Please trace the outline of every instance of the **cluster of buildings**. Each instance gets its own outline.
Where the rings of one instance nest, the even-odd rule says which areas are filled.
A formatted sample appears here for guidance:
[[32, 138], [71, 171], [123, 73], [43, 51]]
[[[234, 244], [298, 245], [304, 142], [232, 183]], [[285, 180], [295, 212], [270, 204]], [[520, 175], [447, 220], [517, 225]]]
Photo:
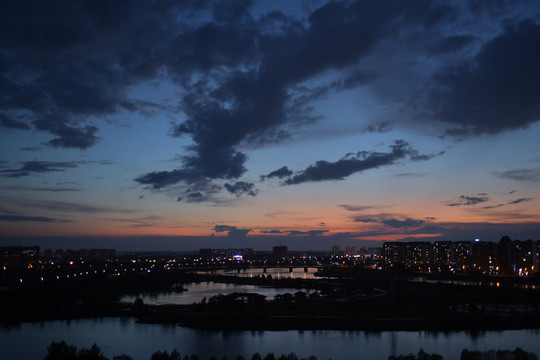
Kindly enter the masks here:
[[202, 260], [207, 260], [216, 258], [223, 259], [234, 259], [241, 260], [252, 257], [254, 253], [253, 249], [249, 248], [222, 248], [218, 249], [210, 248], [201, 248], [194, 256]]
[[75, 261], [109, 261], [116, 258], [116, 249], [89, 249], [69, 250], [57, 249], [54, 251], [51, 249], [45, 249], [41, 255], [40, 246], [8, 246], [6, 247], [0, 247], [0, 265], [4, 270], [9, 267], [11, 269], [32, 269], [36, 265], [45, 261], [50, 261], [56, 263], [67, 263]]
[[230, 249], [201, 249], [195, 253], [181, 255], [174, 253], [161, 254], [155, 253], [142, 253], [124, 254], [119, 258], [114, 249], [44, 250], [41, 258], [39, 246], [18, 246], [0, 247], [0, 265], [4, 269], [32, 269], [39, 264], [41, 269], [47, 264], [59, 265], [65, 263], [71, 265], [75, 264], [118, 263], [139, 263], [142, 258], [148, 261], [165, 261], [168, 265], [171, 261], [178, 266], [207, 266], [218, 265], [223, 266], [245, 264], [252, 266], [258, 264], [278, 264], [282, 263], [312, 265], [351, 266], [362, 266], [366, 268], [430, 272], [474, 273], [490, 275], [504, 275], [527, 276], [538, 272], [538, 260], [540, 256], [540, 241], [527, 240], [525, 241], [513, 240], [505, 236], [498, 242], [482, 241], [478, 239], [474, 241], [400, 242], [384, 242], [381, 248], [363, 248], [347, 247], [343, 250], [337, 245], [333, 246], [331, 252], [311, 253], [290, 253], [286, 245], [273, 246], [272, 252], [255, 252], [252, 248]]
[[414, 271], [442, 271], [525, 276], [538, 271], [538, 259], [540, 255], [540, 241], [526, 240], [527, 241], [513, 240], [505, 236], [498, 242], [490, 242], [477, 240], [473, 241], [438, 241], [433, 243], [429, 242], [387, 242], [382, 245], [382, 267], [388, 269], [400, 269]]
[[112, 259], [116, 257], [116, 249], [81, 249], [75, 250], [67, 249], [69, 250], [57, 249], [54, 251], [51, 249], [45, 249], [43, 255], [44, 258], [49, 259], [66, 260], [83, 259], [87, 259], [100, 258], [108, 260]]
[[40, 246], [9, 246], [7, 247], [0, 247], [0, 263], [3, 267], [4, 271], [7, 264], [14, 264], [20, 267], [26, 267], [30, 264], [36, 261], [40, 258]]
[[195, 257], [201, 260], [224, 259], [233, 259], [239, 261], [249, 259], [254, 259], [262, 257], [277, 260], [285, 259], [289, 257], [288, 247], [283, 245], [273, 246], [271, 255], [266, 252], [256, 252], [251, 248], [225, 248], [221, 249], [207, 248], [201, 248], [195, 255]]

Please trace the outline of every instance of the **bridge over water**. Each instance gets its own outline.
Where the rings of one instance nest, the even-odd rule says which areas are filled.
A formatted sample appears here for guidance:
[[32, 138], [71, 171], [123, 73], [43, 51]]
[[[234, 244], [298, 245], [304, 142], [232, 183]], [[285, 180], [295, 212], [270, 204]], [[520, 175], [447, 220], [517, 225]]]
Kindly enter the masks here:
[[318, 264], [314, 265], [302, 265], [280, 264], [275, 264], [260, 266], [262, 265], [253, 265], [240, 264], [236, 265], [220, 265], [202, 266], [198, 266], [194, 269], [201, 271], [205, 271], [226, 270], [235, 271], [238, 273], [249, 270], [262, 269], [264, 274], [266, 274], [268, 269], [287, 269], [291, 274], [295, 269], [302, 268], [305, 273], [307, 273], [309, 268], [314, 268], [318, 270], [323, 269], [327, 269], [331, 267], [331, 265], [322, 265]]

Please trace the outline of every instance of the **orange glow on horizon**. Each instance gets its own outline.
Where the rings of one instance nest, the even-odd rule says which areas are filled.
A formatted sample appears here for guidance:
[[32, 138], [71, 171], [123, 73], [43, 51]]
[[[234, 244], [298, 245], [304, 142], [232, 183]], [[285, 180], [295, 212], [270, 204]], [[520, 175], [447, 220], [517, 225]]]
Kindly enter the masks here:
[[364, 236], [356, 238], [358, 240], [365, 240], [386, 241], [395, 241], [402, 240], [406, 238], [417, 238], [421, 239], [426, 238], [443, 236], [444, 234], [439, 233], [437, 234], [400, 234], [384, 235]]

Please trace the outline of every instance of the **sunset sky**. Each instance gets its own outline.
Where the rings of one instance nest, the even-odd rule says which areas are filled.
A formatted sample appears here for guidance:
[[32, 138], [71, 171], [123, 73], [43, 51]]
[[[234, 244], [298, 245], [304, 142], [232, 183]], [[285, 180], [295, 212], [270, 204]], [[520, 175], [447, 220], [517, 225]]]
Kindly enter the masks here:
[[0, 4], [0, 245], [40, 245], [44, 247], [193, 250], [203, 247], [247, 247], [264, 250], [281, 243], [292, 249], [328, 249], [333, 245], [363, 247], [398, 240], [498, 240], [504, 235], [523, 240], [540, 238], [540, 1], [463, 1], [203, 1], [34, 1], [4, 0]]

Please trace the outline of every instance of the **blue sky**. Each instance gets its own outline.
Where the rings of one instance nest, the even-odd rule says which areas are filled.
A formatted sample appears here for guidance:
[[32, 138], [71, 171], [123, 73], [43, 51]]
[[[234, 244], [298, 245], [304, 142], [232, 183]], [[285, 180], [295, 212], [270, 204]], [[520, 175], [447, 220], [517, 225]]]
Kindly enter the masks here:
[[49, 1], [4, 1], [0, 6], [0, 240], [1, 244], [39, 243], [43, 246], [187, 249], [242, 246], [265, 250], [280, 242], [294, 249], [327, 249], [335, 244], [358, 247], [399, 240], [498, 240], [505, 234], [514, 239], [540, 239], [540, 67], [540, 5], [535, 1], [390, 1], [360, 1], [181, 1]]

